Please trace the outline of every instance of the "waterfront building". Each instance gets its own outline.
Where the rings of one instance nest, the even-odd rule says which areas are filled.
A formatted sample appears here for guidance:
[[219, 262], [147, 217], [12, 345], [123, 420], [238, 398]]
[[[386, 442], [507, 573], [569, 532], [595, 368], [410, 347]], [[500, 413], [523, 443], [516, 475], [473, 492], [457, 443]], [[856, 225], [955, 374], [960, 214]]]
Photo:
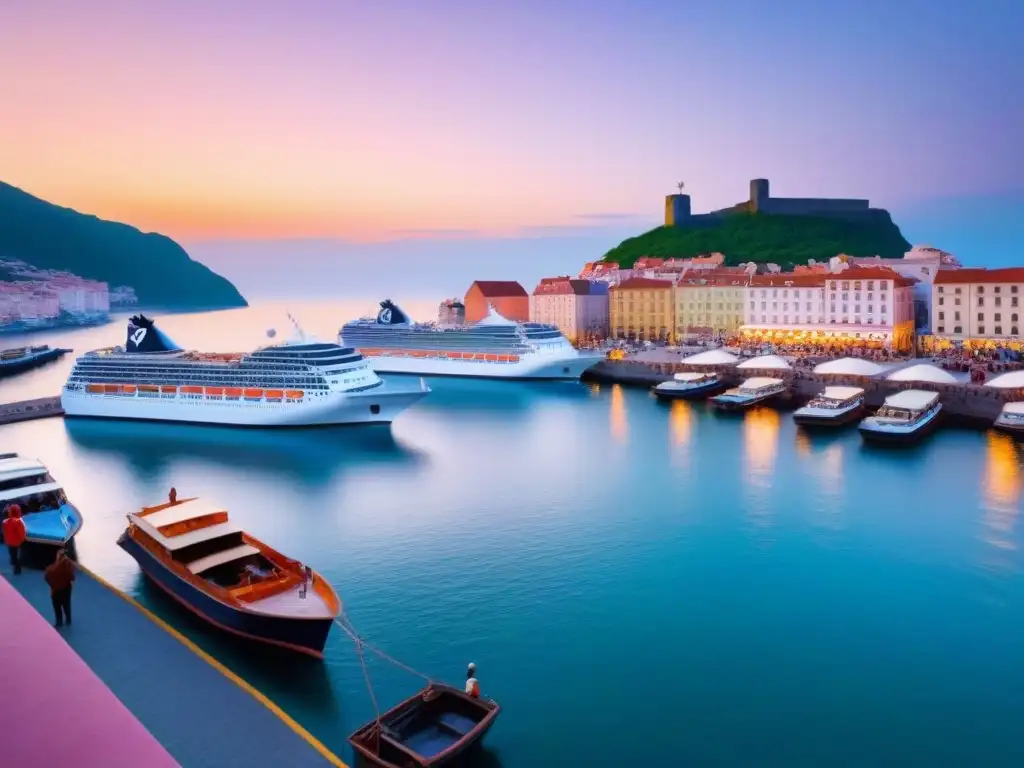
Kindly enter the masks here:
[[744, 303], [747, 293], [747, 275], [702, 270], [686, 274], [675, 284], [674, 293], [676, 338], [680, 338], [687, 334], [731, 334], [736, 332], [744, 322]]
[[535, 289], [530, 299], [530, 320], [535, 323], [557, 326], [570, 341], [586, 338], [604, 338], [608, 336], [609, 318], [609, 286], [605, 282], [582, 280], [564, 276], [542, 279]]
[[470, 287], [465, 296], [465, 321], [472, 324], [488, 317], [491, 306], [504, 318], [518, 322], [528, 322], [530, 309], [529, 294], [517, 281], [475, 281]]
[[855, 266], [882, 266], [890, 268], [905, 277], [916, 280], [914, 287], [915, 321], [916, 330], [920, 333], [926, 333], [935, 329], [933, 310], [933, 286], [936, 278], [940, 271], [954, 270], [962, 268], [959, 260], [951, 254], [929, 245], [916, 245], [900, 259], [883, 259], [877, 256], [868, 258], [852, 258], [848, 260]]
[[633, 277], [610, 289], [610, 328], [612, 337], [618, 339], [664, 340], [671, 341], [675, 338], [675, 328], [673, 286], [671, 282], [643, 277]]
[[634, 275], [631, 269], [621, 269], [619, 264], [614, 262], [603, 262], [599, 261], [585, 263], [583, 268], [576, 277], [580, 279], [597, 281], [606, 283], [610, 285], [616, 285]]
[[129, 307], [138, 305], [138, 299], [133, 287], [129, 286], [118, 286], [110, 290], [109, 297], [109, 304], [113, 307]]
[[438, 323], [442, 325], [460, 325], [465, 323], [466, 319], [465, 305], [457, 298], [443, 300], [439, 305], [438, 314]]
[[937, 336], [952, 340], [980, 339], [998, 341], [1015, 340], [1020, 336], [1022, 311], [1021, 301], [1024, 296], [1024, 267], [1012, 267], [999, 269], [967, 268], [941, 271], [934, 280], [932, 301], [935, 317], [934, 329]]
[[761, 340], [781, 344], [828, 343], [840, 344], [871, 343], [903, 352], [911, 350], [914, 335], [913, 280], [883, 267], [855, 267], [838, 272], [783, 273], [751, 276], [741, 333], [745, 340]]

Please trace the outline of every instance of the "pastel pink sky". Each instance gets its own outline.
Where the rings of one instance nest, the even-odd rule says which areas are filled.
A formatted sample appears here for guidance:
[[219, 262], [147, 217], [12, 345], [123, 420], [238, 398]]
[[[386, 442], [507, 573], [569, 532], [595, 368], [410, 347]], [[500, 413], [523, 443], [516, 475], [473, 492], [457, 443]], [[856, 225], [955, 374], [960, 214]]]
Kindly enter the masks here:
[[0, 179], [57, 203], [179, 237], [336, 237], [384, 240], [397, 232], [465, 230], [500, 233], [611, 220], [657, 221], [663, 196], [684, 179], [698, 211], [743, 200], [750, 177], [770, 177], [775, 195], [869, 196], [878, 206], [931, 197], [995, 192], [1017, 184], [1022, 107], [1006, 96], [1024, 86], [1012, 45], [1022, 13], [1008, 2], [1005, 15], [950, 10], [923, 2], [867, 0], [683, 3], [609, 0], [511, 3], [315, 0], [294, 3], [180, 0], [66, 2], [31, 0], [0, 13]]

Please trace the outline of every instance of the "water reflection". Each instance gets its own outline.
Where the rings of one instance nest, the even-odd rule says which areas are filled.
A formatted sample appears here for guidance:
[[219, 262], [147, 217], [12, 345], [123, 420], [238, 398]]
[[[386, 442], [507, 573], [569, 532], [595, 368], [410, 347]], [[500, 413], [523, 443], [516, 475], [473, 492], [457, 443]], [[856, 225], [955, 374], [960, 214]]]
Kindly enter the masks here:
[[441, 412], [458, 419], [463, 414], [476, 418], [483, 412], [490, 418], [516, 421], [538, 401], [575, 402], [588, 399], [591, 393], [586, 387], [578, 382], [543, 382], [448, 378], [427, 378], [432, 392], [417, 404], [414, 411]]
[[695, 416], [692, 406], [683, 400], [674, 400], [671, 404], [669, 418], [670, 438], [673, 448], [672, 454], [673, 462], [688, 468], [691, 454], [690, 450], [695, 422]]
[[760, 526], [765, 526], [770, 523], [771, 511], [770, 497], [771, 483], [778, 449], [781, 420], [777, 411], [769, 408], [755, 408], [744, 413], [743, 432], [744, 464], [745, 475], [744, 486], [750, 496], [749, 514], [751, 521]]
[[982, 540], [993, 548], [991, 566], [1006, 569], [1013, 568], [1013, 563], [1007, 553], [1016, 549], [1013, 532], [1019, 514], [1024, 481], [1022, 477], [1020, 448], [1011, 437], [991, 430], [986, 435], [986, 456], [984, 472], [982, 476], [983, 522]]
[[382, 470], [390, 466], [410, 466], [426, 462], [425, 456], [397, 442], [388, 426], [344, 427], [318, 427], [303, 429], [267, 430], [161, 423], [69, 418], [64, 420], [64, 429], [71, 443], [78, 449], [119, 456], [140, 479], [153, 480], [164, 476], [173, 464], [190, 459], [241, 470], [252, 470], [281, 476], [310, 485], [326, 484], [338, 473], [350, 468], [371, 464]]
[[809, 435], [802, 429], [798, 429], [796, 432], [795, 445], [798, 456], [802, 458], [810, 458], [812, 454], [812, 445]]
[[610, 418], [611, 436], [616, 442], [624, 443], [626, 440], [628, 429], [626, 417], [626, 412], [624, 392], [621, 384], [613, 384], [611, 388], [610, 405]]

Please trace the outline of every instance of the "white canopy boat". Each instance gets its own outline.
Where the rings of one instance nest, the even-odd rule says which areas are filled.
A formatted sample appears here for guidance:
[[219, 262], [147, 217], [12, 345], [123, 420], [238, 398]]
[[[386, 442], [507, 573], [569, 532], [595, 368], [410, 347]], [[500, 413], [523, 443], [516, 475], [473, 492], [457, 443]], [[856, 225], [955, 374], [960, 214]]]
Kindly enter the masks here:
[[740, 385], [712, 398], [713, 405], [724, 410], [731, 410], [742, 409], [771, 400], [787, 392], [785, 382], [780, 379], [765, 377], [754, 377], [744, 380]]
[[863, 388], [848, 386], [827, 386], [822, 393], [813, 398], [809, 403], [794, 412], [793, 417], [797, 423], [807, 426], [836, 426], [848, 424], [861, 416], [865, 406], [865, 392]]
[[911, 443], [921, 438], [935, 427], [942, 408], [938, 393], [924, 390], [904, 390], [887, 397], [883, 405], [875, 415], [865, 418], [858, 427], [865, 441], [897, 443]]

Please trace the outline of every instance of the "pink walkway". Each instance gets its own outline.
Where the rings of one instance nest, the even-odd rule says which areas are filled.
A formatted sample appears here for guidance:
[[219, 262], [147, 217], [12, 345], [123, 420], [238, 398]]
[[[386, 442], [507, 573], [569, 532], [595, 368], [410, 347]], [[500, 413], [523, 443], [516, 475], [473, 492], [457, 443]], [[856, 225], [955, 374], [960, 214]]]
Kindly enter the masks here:
[[[173, 768], [179, 765], [40, 615], [4, 578], [0, 576], [0, 685], [5, 746], [0, 763], [21, 768], [52, 768], [56, 766], [70, 766], [114, 768], [141, 766], [149, 768]], [[38, 573], [28, 572], [15, 578], [41, 578]]]

